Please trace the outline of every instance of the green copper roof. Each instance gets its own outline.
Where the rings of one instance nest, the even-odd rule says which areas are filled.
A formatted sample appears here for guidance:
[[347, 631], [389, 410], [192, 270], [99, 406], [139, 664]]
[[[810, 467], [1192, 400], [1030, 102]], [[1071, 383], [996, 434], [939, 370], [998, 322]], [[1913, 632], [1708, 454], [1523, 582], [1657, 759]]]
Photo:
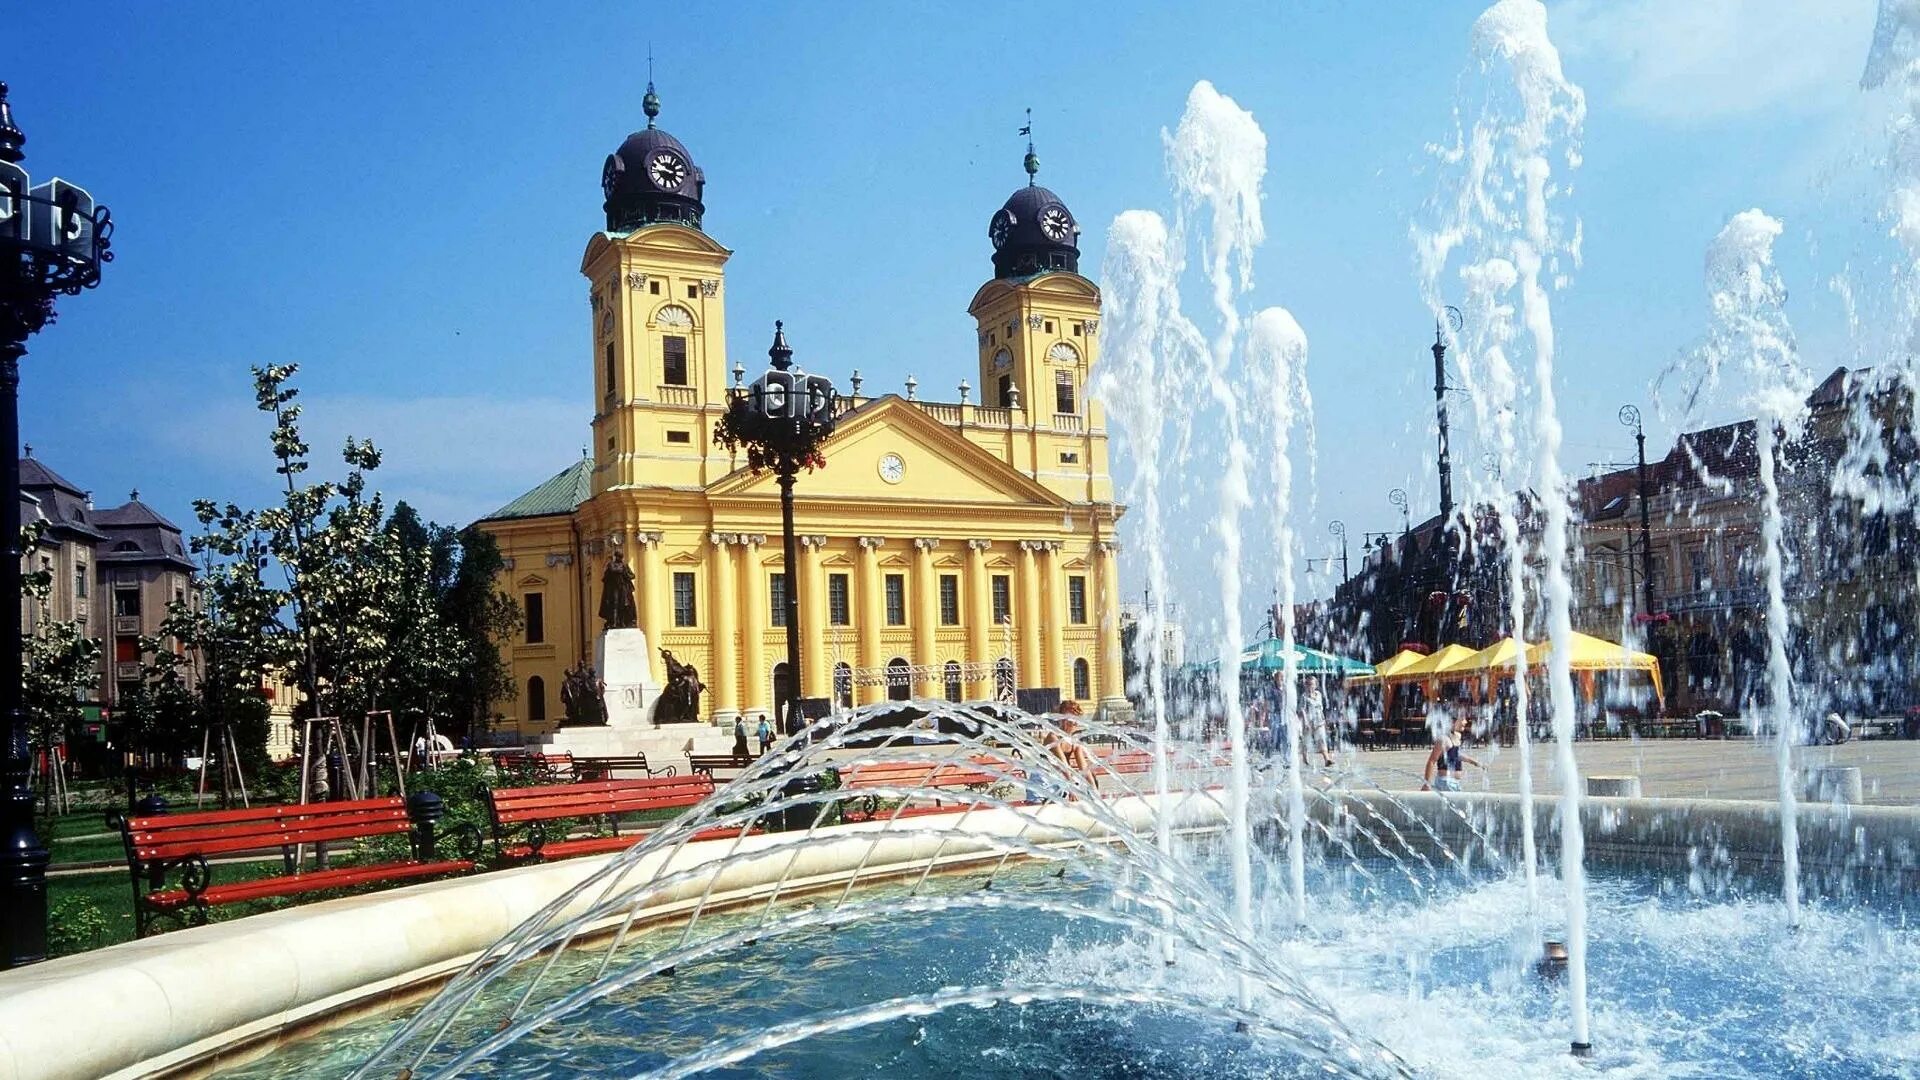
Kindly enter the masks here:
[[592, 462], [584, 457], [551, 478], [488, 515], [481, 520], [499, 520], [570, 514], [589, 497]]

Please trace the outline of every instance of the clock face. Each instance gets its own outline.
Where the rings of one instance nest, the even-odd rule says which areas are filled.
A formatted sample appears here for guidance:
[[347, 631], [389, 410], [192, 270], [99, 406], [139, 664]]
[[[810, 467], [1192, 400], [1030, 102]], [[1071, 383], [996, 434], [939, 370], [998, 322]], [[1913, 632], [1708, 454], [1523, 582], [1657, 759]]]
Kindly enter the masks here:
[[1050, 205], [1041, 211], [1038, 221], [1042, 232], [1051, 240], [1064, 243], [1074, 231], [1073, 221], [1067, 211], [1059, 205]]
[[890, 484], [897, 484], [901, 482], [904, 476], [904, 462], [898, 454], [888, 453], [881, 458], [878, 463], [878, 470], [882, 479]]
[[648, 162], [648, 175], [655, 186], [663, 190], [677, 190], [685, 180], [688, 172], [686, 163], [676, 154], [671, 151], [662, 151], [655, 154]]
[[609, 154], [603, 168], [603, 174], [602, 183], [604, 196], [610, 200], [624, 171], [624, 163], [618, 155]]
[[990, 221], [989, 236], [993, 246], [997, 249], [1001, 248], [1006, 242], [1015, 223], [1015, 219], [1009, 210], [1003, 209], [996, 213]]

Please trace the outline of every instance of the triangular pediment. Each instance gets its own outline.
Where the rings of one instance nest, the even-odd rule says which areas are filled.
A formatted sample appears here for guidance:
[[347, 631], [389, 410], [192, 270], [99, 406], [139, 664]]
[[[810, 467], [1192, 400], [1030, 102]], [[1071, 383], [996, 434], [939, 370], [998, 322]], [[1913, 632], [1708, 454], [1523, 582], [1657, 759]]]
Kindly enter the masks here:
[[957, 556], [947, 555], [936, 558], [935, 565], [940, 568], [956, 568], [962, 566], [962, 560]]
[[824, 559], [821, 564], [827, 567], [842, 568], [854, 566], [853, 561], [844, 553], [836, 553]]
[[527, 588], [542, 587], [548, 584], [547, 579], [538, 575], [530, 574], [520, 578], [517, 583], [520, 588]]
[[993, 279], [981, 286], [967, 308], [969, 314], [976, 314], [1005, 296], [1023, 290], [1034, 297], [1098, 304], [1100, 296], [1099, 288], [1094, 282], [1076, 273], [1055, 270], [1025, 279]]
[[701, 231], [673, 223], [659, 223], [624, 235], [601, 232], [596, 233], [589, 239], [581, 264], [583, 274], [598, 263], [608, 248], [618, 246], [658, 253], [678, 253], [709, 257], [721, 263], [733, 253]]
[[[916, 405], [890, 394], [867, 403], [843, 417], [835, 435], [823, 446], [827, 467], [801, 476], [799, 483], [807, 498], [896, 503], [920, 501], [989, 506], [1066, 507], [1066, 500], [930, 416]], [[771, 471], [755, 475], [741, 467], [709, 487], [714, 496], [749, 495], [778, 496], [777, 483]], [[899, 458], [899, 482], [889, 482], [884, 466]]]
[[682, 551], [663, 560], [668, 564], [673, 565], [699, 565], [705, 561], [700, 554], [690, 551]]

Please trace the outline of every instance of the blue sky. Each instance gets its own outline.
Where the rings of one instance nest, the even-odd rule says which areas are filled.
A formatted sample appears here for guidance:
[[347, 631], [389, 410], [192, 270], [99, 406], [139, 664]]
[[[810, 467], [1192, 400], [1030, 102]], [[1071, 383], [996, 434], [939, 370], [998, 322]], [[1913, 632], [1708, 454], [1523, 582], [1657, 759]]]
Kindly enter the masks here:
[[[708, 174], [708, 232], [730, 247], [730, 345], [751, 368], [775, 318], [785, 319], [802, 364], [841, 379], [858, 366], [871, 390], [897, 389], [910, 372], [937, 399], [975, 371], [967, 300], [989, 273], [986, 219], [1021, 180], [1022, 109], [1032, 106], [1045, 182], [1066, 198], [1083, 225], [1083, 269], [1099, 267], [1106, 224], [1124, 208], [1169, 208], [1160, 137], [1201, 77], [1252, 111], [1269, 136], [1265, 242], [1247, 306], [1286, 305], [1309, 334], [1320, 460], [1309, 537], [1338, 515], [1353, 533], [1398, 526], [1384, 493], [1396, 484], [1431, 504], [1429, 319], [1419, 300], [1408, 233], [1432, 187], [1423, 146], [1446, 137], [1476, 3], [1303, 2], [1239, 4], [701, 5], [32, 5], [9, 13], [0, 56], [34, 176], [67, 175], [114, 209], [118, 258], [99, 291], [62, 301], [60, 322], [34, 341], [24, 370], [23, 431], [40, 458], [109, 502], [131, 489], [185, 526], [193, 497], [259, 501], [271, 488], [262, 421], [250, 408], [249, 364], [298, 361], [315, 450], [328, 453], [349, 433], [371, 436], [389, 452], [380, 486], [439, 520], [470, 520], [551, 474], [579, 453], [591, 407], [588, 307], [577, 259], [600, 220], [599, 163], [638, 125], [651, 46], [667, 127]], [[1589, 103], [1584, 161], [1569, 208], [1584, 220], [1585, 263], [1557, 304], [1569, 471], [1631, 453], [1614, 411], [1631, 400], [1647, 410], [1656, 453], [1672, 431], [1649, 404], [1648, 383], [1705, 325], [1701, 252], [1730, 214], [1757, 204], [1788, 223], [1780, 251], [1809, 368], [1870, 357], [1874, 328], [1850, 332], [1828, 280], [1846, 276], [1870, 308], [1884, 270], [1878, 166], [1886, 104], [1856, 88], [1873, 21], [1872, 0], [1572, 0], [1552, 5], [1550, 27]]]

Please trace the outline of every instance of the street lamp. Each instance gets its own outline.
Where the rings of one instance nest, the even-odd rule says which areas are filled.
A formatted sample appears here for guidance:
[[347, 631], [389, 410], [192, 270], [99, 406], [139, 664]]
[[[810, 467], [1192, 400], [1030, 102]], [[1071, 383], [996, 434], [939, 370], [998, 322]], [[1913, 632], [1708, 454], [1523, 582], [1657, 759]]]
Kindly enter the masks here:
[[1346, 528], [1343, 521], [1337, 519], [1330, 522], [1328, 527], [1330, 534], [1338, 538], [1341, 545], [1340, 561], [1342, 566], [1343, 584], [1350, 580], [1346, 532]]
[[769, 355], [772, 368], [746, 387], [732, 387], [727, 411], [715, 430], [714, 441], [732, 451], [746, 449], [750, 470], [773, 469], [781, 492], [785, 579], [785, 608], [789, 695], [784, 730], [791, 735], [805, 727], [799, 703], [803, 683], [799, 637], [799, 580], [793, 508], [793, 488], [797, 471], [825, 466], [819, 447], [832, 434], [836, 424], [834, 387], [829, 379], [795, 369], [781, 322], [776, 321], [776, 330]]
[[23, 702], [23, 644], [21, 634], [21, 537], [18, 400], [19, 364], [29, 338], [52, 320], [57, 294], [75, 295], [98, 284], [102, 266], [110, 261], [111, 215], [84, 190], [57, 177], [35, 186], [21, 165], [25, 135], [14, 125], [5, 84], [0, 82], [0, 442], [5, 442], [5, 462], [0, 472], [0, 530], [7, 551], [0, 559], [0, 607], [6, 611], [7, 628], [0, 632], [0, 711], [4, 711], [9, 736], [0, 824], [0, 969], [30, 964], [45, 959], [47, 923], [46, 871], [50, 854], [34, 831], [28, 718]]
[[1649, 489], [1646, 465], [1645, 438], [1640, 411], [1632, 404], [1622, 405], [1618, 414], [1619, 422], [1634, 431], [1637, 445], [1637, 484], [1641, 524], [1641, 568], [1643, 603], [1643, 614], [1650, 619], [1654, 616], [1652, 553], [1650, 532]]
[[1407, 493], [1404, 489], [1397, 487], [1390, 490], [1388, 494], [1389, 503], [1399, 509], [1403, 516], [1403, 533], [1410, 533], [1410, 520], [1409, 501]]

